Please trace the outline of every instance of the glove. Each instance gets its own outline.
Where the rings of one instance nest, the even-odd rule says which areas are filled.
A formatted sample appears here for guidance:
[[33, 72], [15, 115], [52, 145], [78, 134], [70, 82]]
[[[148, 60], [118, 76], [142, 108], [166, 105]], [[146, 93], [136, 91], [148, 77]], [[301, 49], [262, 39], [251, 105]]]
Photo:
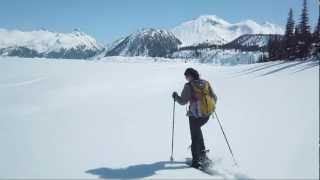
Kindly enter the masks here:
[[176, 100], [178, 96], [179, 96], [177, 92], [173, 92], [172, 96], [174, 100]]

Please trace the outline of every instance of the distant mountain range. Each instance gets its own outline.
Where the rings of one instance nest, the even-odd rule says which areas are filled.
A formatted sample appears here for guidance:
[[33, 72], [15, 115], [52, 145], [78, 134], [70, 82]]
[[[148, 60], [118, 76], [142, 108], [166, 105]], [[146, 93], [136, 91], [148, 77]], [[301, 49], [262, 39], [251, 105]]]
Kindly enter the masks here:
[[249, 34], [282, 34], [285, 32], [281, 26], [266, 22], [262, 24], [259, 24], [252, 20], [248, 20], [233, 24], [226, 21], [216, 16], [212, 15], [208, 15], [206, 16], [201, 16], [191, 21], [185, 22], [178, 26], [172, 29], [172, 31], [182, 42], [184, 46], [188, 46], [206, 42], [207, 43], [215, 44], [220, 45], [228, 43], [234, 40], [242, 35]]
[[140, 56], [163, 57], [171, 57], [174, 52], [192, 47], [195, 48], [203, 47], [208, 48], [212, 47], [219, 48], [227, 48], [256, 47], [265, 47], [270, 37], [283, 34], [284, 30], [281, 26], [270, 23], [259, 24], [251, 20], [235, 23], [230, 23], [216, 16], [211, 16], [201, 16], [193, 20], [181, 24], [169, 30], [152, 28], [139, 30], [127, 36], [116, 41], [109, 46], [105, 46], [98, 42], [92, 37], [83, 32], [76, 30], [70, 33], [62, 33], [52, 32], [45, 30], [41, 30], [25, 32], [16, 30], [12, 30], [0, 29], [0, 55], [5, 56], [34, 57], [56, 58], [85, 59], [91, 58], [97, 56], [101, 57], [106, 56]]
[[218, 44], [214, 44], [206, 42], [193, 45], [180, 47], [177, 51], [192, 50], [213, 49], [232, 49], [244, 51], [265, 51], [270, 40], [270, 39], [279, 38], [283, 37], [283, 35], [275, 34], [245, 34], [228, 43], [220, 45]]
[[104, 50], [104, 46], [96, 41], [94, 38], [78, 30], [74, 30], [73, 32], [69, 33], [60, 33], [52, 32], [45, 30], [41, 30], [26, 32], [15, 30], [11, 31], [3, 29], [0, 29], [0, 54], [7, 56], [34, 57], [58, 58], [81, 59], [85, 59], [96, 55], [100, 53]]

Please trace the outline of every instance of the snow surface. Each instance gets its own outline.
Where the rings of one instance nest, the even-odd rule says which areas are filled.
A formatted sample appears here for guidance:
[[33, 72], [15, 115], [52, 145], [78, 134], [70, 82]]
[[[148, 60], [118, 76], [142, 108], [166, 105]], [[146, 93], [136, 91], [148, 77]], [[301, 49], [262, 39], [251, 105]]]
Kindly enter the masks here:
[[26, 47], [36, 51], [39, 53], [43, 53], [56, 52], [62, 49], [68, 49], [80, 47], [86, 47], [83, 49], [96, 50], [102, 50], [104, 46], [99, 43], [92, 37], [78, 30], [74, 30], [73, 32], [69, 33], [60, 33], [52, 32], [45, 30], [38, 30], [26, 32], [18, 30], [12, 30], [0, 29], [0, 48], [19, 47]]
[[245, 34], [282, 34], [285, 32], [281, 26], [267, 22], [260, 24], [252, 20], [248, 20], [236, 23], [230, 23], [214, 15], [204, 15], [190, 21], [185, 22], [173, 28], [172, 31], [182, 42], [182, 46], [187, 46], [206, 42], [216, 44], [224, 44], [229, 42]]
[[[0, 178], [7, 178], [176, 178], [187, 179], [216, 178], [282, 178], [317, 179], [319, 175], [319, 61], [285, 63], [281, 61], [261, 64], [230, 66], [221, 66], [205, 64], [173, 62], [159, 58], [157, 62], [151, 62], [155, 59], [140, 58], [109, 57], [102, 60], [83, 61], [7, 58], [0, 58], [0, 143]], [[171, 93], [176, 90], [180, 92], [185, 82], [183, 74], [185, 69], [190, 66], [199, 70], [202, 77], [210, 81], [219, 98], [217, 112], [227, 135], [240, 168], [233, 167], [230, 155], [216, 120], [212, 118], [203, 128], [206, 147], [212, 151], [209, 155], [216, 162], [214, 169], [217, 174], [213, 177], [179, 163], [191, 155], [187, 148], [190, 143], [189, 129], [184, 106], [176, 106], [175, 143], [174, 150], [175, 164], [168, 163], [171, 147], [172, 102]], [[122, 59], [121, 63], [111, 59]], [[130, 62], [136, 59], [135, 63]]]

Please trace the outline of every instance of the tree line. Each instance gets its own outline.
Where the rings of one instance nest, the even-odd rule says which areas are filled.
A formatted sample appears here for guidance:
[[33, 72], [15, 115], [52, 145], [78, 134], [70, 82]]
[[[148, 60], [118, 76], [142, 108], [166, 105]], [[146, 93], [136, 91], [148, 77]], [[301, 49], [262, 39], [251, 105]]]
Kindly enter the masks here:
[[268, 57], [261, 57], [260, 61], [287, 60], [289, 61], [292, 60], [297, 60], [295, 59], [305, 60], [312, 56], [316, 56], [316, 57], [320, 58], [320, 6], [319, 9], [319, 15], [318, 22], [312, 33], [311, 28], [309, 24], [309, 17], [307, 5], [307, 0], [303, 0], [303, 5], [301, 15], [298, 23], [295, 22], [293, 15], [293, 11], [291, 8], [289, 11], [288, 17], [286, 25], [285, 36], [275, 36], [269, 39], [267, 50], [268, 52]]

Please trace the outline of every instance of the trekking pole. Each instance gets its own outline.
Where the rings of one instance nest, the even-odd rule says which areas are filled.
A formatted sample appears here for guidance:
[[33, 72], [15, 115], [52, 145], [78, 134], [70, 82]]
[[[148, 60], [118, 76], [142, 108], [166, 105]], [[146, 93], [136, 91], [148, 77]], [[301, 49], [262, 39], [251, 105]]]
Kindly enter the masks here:
[[217, 119], [219, 124], [222, 131], [227, 144], [230, 152], [231, 154], [235, 165], [238, 166], [238, 163], [236, 161], [234, 157], [234, 155], [231, 148], [227, 138], [223, 129], [220, 121], [216, 112], [215, 111], [215, 115]]
[[171, 150], [171, 154], [170, 161], [173, 162], [174, 160], [173, 155], [174, 141], [174, 126], [175, 122], [174, 124], [175, 118], [175, 102], [176, 102], [174, 98], [173, 109], [173, 116], [172, 131], [172, 137]]

